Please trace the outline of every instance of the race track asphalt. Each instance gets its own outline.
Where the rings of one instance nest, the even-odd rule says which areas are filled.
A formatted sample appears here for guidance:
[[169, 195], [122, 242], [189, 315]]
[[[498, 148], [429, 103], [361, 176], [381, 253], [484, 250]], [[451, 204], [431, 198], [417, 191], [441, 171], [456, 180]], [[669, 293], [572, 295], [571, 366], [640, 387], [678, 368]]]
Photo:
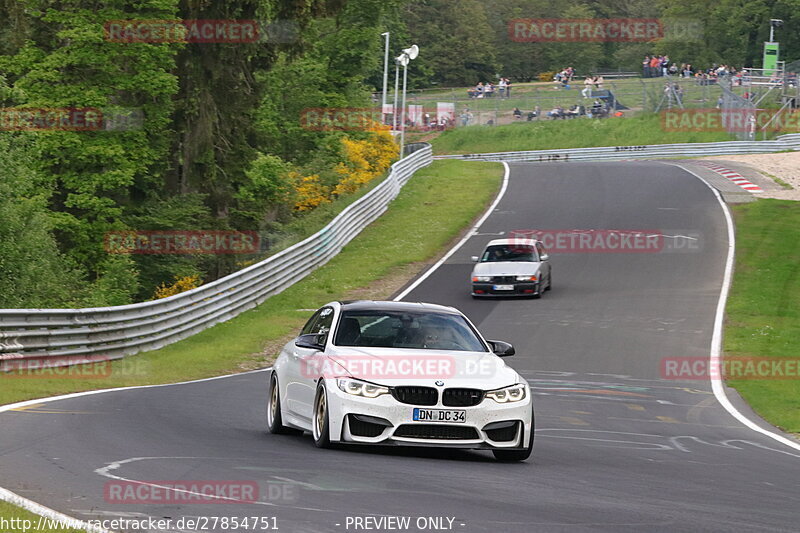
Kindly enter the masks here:
[[[265, 371], [208, 381], [87, 396], [0, 414], [0, 486], [67, 514], [84, 519], [274, 516], [279, 530], [290, 533], [356, 531], [536, 532], [541, 531], [797, 531], [800, 514], [800, 453], [742, 426], [717, 403], [708, 380], [662, 379], [664, 358], [707, 357], [728, 247], [724, 214], [711, 191], [702, 181], [673, 165], [655, 162], [543, 163], [512, 165], [508, 192], [477, 234], [404, 300], [449, 304], [467, 313], [487, 338], [513, 342], [518, 354], [508, 360], [534, 387], [537, 427], [533, 458], [521, 464], [500, 464], [488, 452], [364, 447], [316, 450], [309, 436], [275, 436], [264, 432]], [[554, 289], [538, 300], [473, 300], [467, 291], [471, 260], [491, 238], [525, 229], [630, 229], [692, 236], [692, 246], [653, 253], [552, 253]], [[225, 480], [257, 483], [262, 490], [259, 503], [112, 503], [106, 496], [114, 477], [131, 480]], [[406, 516], [411, 519], [408, 529], [365, 529], [377, 522], [355, 522], [366, 517]], [[439, 529], [424, 517], [447, 517]]]

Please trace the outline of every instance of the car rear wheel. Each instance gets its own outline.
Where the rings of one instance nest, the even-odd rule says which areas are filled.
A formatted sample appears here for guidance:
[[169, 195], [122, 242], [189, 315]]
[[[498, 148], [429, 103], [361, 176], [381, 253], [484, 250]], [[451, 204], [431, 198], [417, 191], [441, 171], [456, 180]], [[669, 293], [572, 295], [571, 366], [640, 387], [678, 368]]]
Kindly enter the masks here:
[[270, 384], [268, 393], [266, 414], [268, 431], [273, 434], [284, 434], [297, 433], [298, 431], [283, 425], [282, 420], [279, 389], [277, 376], [273, 370], [270, 380]]
[[329, 413], [326, 388], [321, 380], [317, 388], [314, 404], [312, 424], [312, 433], [315, 445], [319, 448], [328, 448], [331, 446], [329, 424]]
[[519, 450], [507, 450], [499, 449], [493, 450], [493, 454], [496, 460], [503, 462], [519, 462], [524, 461], [529, 458], [532, 452], [534, 441], [534, 430], [535, 422], [533, 412], [532, 410], [531, 428], [530, 437], [526, 448]]

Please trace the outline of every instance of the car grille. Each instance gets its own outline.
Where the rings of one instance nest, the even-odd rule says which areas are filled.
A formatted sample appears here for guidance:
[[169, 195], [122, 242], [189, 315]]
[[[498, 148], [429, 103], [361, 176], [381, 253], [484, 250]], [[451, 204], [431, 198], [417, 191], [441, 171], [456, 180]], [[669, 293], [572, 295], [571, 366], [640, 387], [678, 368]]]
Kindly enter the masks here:
[[391, 395], [399, 402], [407, 404], [429, 406], [436, 405], [438, 398], [438, 392], [435, 388], [427, 387], [402, 386], [391, 388]]
[[516, 276], [494, 276], [493, 278], [492, 276], [492, 281], [497, 284], [513, 284], [516, 280]]
[[465, 440], [478, 439], [479, 437], [476, 428], [466, 426], [444, 425], [418, 424], [406, 424], [398, 427], [393, 436], [421, 439], [458, 440]]
[[348, 418], [350, 433], [355, 436], [366, 437], [377, 437], [383, 432], [386, 426], [370, 422], [363, 421], [352, 415], [348, 415]]
[[508, 442], [513, 440], [516, 438], [519, 425], [518, 422], [506, 427], [495, 429], [485, 430], [487, 435], [492, 441], [499, 442]]
[[451, 388], [444, 391], [442, 401], [443, 405], [451, 407], [461, 407], [474, 406], [480, 404], [483, 399], [483, 391], [476, 389]]

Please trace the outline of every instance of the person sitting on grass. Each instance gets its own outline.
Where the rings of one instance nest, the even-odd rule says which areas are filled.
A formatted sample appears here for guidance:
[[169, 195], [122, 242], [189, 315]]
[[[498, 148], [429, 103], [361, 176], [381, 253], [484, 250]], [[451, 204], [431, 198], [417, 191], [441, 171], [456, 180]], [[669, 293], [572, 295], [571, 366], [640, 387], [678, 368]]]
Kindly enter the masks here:
[[522, 118], [522, 114], [521, 110], [517, 107], [515, 107], [513, 111], [513, 116], [515, 120], [520, 119]]
[[565, 117], [564, 110], [562, 106], [558, 105], [557, 106], [553, 108], [549, 113], [548, 111], [548, 117], [549, 117], [554, 120], [556, 119], [563, 118]]

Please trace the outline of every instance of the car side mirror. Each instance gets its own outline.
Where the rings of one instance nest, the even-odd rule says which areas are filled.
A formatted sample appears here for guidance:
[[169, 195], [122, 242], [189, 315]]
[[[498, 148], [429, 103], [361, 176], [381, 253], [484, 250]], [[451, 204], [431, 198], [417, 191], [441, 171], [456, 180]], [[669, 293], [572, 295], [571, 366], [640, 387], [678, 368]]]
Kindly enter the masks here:
[[542, 261], [546, 261], [549, 260], [549, 254], [543, 254], [540, 256], [540, 260]]
[[473, 262], [478, 262], [479, 260], [479, 256], [471, 256], [472, 263]]
[[488, 342], [494, 354], [500, 357], [507, 357], [515, 355], [515, 348], [509, 343], [502, 341], [494, 340], [490, 340], [486, 342]]
[[304, 335], [300, 335], [295, 341], [295, 345], [302, 348], [317, 350], [324, 350], [324, 334], [306, 334]]

